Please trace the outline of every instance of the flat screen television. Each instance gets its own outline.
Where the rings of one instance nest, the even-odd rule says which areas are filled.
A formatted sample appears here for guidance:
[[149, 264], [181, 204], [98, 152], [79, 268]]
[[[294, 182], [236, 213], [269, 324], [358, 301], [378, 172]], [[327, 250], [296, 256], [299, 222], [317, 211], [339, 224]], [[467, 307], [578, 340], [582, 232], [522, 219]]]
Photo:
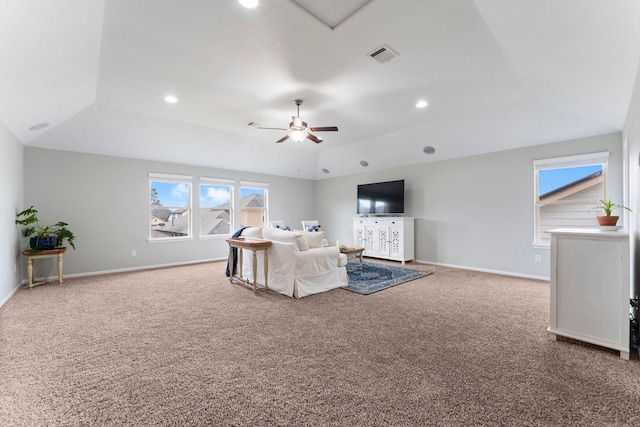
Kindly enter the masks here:
[[394, 181], [382, 182], [377, 183], [361, 184], [357, 186], [357, 214], [362, 215], [391, 215], [404, 214], [404, 180], [398, 180]]

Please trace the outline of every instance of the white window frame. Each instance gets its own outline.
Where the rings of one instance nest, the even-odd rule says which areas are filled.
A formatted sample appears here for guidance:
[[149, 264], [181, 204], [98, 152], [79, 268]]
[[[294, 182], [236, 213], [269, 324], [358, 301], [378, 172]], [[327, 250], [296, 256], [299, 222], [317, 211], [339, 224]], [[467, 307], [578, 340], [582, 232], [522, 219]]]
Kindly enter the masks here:
[[[265, 195], [264, 200], [264, 213], [263, 226], [267, 226], [269, 219], [269, 184], [262, 182], [240, 181], [239, 190], [239, 195], [243, 188], [259, 189], [264, 190]], [[239, 206], [237, 209], [240, 214], [242, 214], [243, 207]], [[240, 203], [241, 196], [238, 200], [238, 203]], [[245, 223], [240, 225], [245, 226]]]
[[[235, 206], [234, 204], [235, 180], [219, 178], [200, 177], [198, 189], [198, 205], [200, 210], [199, 235], [199, 239], [207, 239], [228, 238], [234, 233], [234, 218]], [[203, 185], [214, 186], [222, 186], [230, 188], [229, 229], [230, 230], [228, 234], [203, 234], [202, 223], [202, 211], [204, 208], [201, 204], [201, 189]]]
[[[540, 235], [539, 231], [540, 223], [540, 216], [539, 209], [541, 205], [539, 202], [539, 172], [543, 170], [567, 168], [594, 165], [602, 165], [603, 173], [603, 194], [598, 198], [607, 199], [607, 181], [609, 152], [596, 152], [592, 153], [535, 160], [533, 161], [534, 175], [534, 190], [533, 205], [534, 213], [533, 246], [543, 248], [549, 248], [550, 244], [547, 242], [540, 241]], [[598, 200], [590, 200], [586, 201], [596, 206]]]
[[[182, 175], [158, 173], [154, 173], [150, 172], [148, 175], [148, 210], [147, 215], [149, 219], [147, 226], [148, 228], [148, 242], [169, 242], [189, 240], [193, 239], [193, 234], [192, 230], [193, 226], [193, 215], [192, 202], [193, 198], [192, 194], [193, 190], [193, 177], [190, 175]], [[179, 183], [183, 183], [188, 185], [188, 193], [187, 234], [186, 236], [164, 237], [153, 237], [151, 233], [152, 229], [151, 206], [151, 183], [152, 181]]]

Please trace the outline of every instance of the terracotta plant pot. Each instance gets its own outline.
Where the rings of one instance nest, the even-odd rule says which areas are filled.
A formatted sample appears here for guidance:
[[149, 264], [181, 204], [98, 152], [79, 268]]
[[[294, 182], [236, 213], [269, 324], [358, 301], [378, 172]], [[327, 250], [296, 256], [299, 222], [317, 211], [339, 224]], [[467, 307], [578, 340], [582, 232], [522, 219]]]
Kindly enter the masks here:
[[602, 226], [614, 226], [618, 223], [619, 216], [597, 216], [597, 220], [599, 225]]

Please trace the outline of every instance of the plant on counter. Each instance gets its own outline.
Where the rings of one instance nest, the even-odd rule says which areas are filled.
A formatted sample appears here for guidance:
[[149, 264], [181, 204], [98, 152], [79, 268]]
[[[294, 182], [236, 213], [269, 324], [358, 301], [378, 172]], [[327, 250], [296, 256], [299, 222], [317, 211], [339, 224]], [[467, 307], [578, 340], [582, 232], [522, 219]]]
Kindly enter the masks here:
[[632, 210], [625, 206], [612, 202], [611, 199], [605, 200], [599, 200], [597, 206], [593, 209], [601, 209], [605, 214], [601, 216], [597, 216], [598, 223], [602, 226], [615, 226], [619, 218], [618, 216], [613, 216], [612, 214], [613, 210], [618, 209], [624, 209], [632, 213]]
[[32, 205], [31, 207], [20, 212], [16, 216], [15, 224], [22, 226], [22, 236], [30, 238], [31, 251], [36, 252], [43, 250], [53, 249], [61, 246], [66, 240], [72, 248], [75, 249], [74, 234], [67, 228], [68, 224], [66, 222], [60, 221], [52, 225], [44, 225], [37, 216], [38, 212]]

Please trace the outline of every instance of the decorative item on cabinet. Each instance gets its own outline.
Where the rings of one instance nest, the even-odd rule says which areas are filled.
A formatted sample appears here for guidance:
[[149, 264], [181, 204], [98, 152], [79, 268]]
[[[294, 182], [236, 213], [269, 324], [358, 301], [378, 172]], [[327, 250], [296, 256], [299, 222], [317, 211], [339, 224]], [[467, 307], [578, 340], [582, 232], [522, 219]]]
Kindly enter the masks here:
[[597, 206], [592, 209], [600, 209], [603, 211], [604, 215], [596, 217], [599, 225], [602, 227], [611, 227], [616, 226], [620, 216], [611, 215], [614, 209], [624, 209], [632, 213], [631, 209], [622, 205], [614, 203], [610, 199], [606, 200], [601, 199], [598, 202]]

